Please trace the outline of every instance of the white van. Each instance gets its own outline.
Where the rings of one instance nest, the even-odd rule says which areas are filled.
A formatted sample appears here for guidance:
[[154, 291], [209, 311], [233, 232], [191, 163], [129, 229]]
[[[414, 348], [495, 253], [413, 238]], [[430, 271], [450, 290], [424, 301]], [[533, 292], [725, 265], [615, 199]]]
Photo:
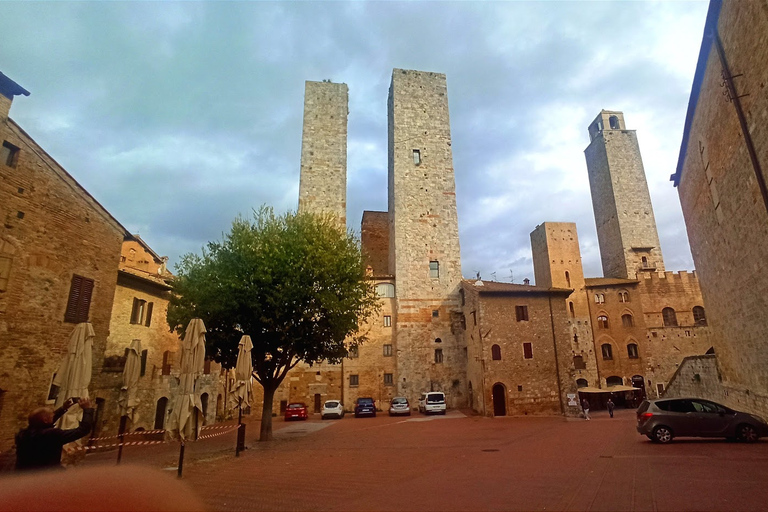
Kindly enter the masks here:
[[446, 412], [446, 407], [445, 394], [442, 392], [426, 392], [421, 394], [418, 404], [419, 411], [426, 414], [435, 413], [444, 415]]

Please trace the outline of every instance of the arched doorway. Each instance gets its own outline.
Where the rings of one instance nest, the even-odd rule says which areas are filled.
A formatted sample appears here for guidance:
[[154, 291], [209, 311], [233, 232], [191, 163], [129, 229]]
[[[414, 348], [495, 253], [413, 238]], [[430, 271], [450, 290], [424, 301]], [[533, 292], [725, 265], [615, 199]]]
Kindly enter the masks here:
[[646, 397], [646, 391], [645, 386], [644, 377], [640, 375], [634, 375], [631, 379], [631, 386], [640, 390], [633, 393], [633, 406], [639, 405]]
[[502, 383], [498, 383], [493, 386], [492, 391], [493, 406], [494, 416], [506, 416], [506, 392], [505, 387]]
[[167, 410], [167, 406], [168, 400], [166, 397], [161, 397], [157, 402], [154, 429], [158, 430], [165, 428], [164, 424]]

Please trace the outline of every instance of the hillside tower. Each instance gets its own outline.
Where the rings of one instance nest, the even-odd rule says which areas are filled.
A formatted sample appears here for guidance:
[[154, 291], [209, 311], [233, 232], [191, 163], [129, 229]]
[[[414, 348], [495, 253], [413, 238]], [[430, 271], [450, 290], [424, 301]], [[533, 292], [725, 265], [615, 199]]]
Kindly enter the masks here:
[[626, 130], [622, 112], [602, 110], [589, 127], [590, 143], [585, 152], [604, 277], [634, 279], [640, 271], [665, 271], [653, 210], [635, 130]]
[[341, 228], [346, 230], [346, 192], [348, 89], [346, 84], [306, 81], [305, 86], [305, 93], [299, 192], [299, 212], [328, 213], [338, 217]]
[[397, 391], [415, 401], [422, 391], [437, 390], [446, 392], [449, 406], [464, 402], [466, 355], [452, 329], [452, 316], [458, 317], [458, 287], [462, 278], [446, 77], [439, 73], [394, 69], [388, 99], [388, 178], [390, 243], [389, 270], [396, 278], [396, 342], [398, 373]]

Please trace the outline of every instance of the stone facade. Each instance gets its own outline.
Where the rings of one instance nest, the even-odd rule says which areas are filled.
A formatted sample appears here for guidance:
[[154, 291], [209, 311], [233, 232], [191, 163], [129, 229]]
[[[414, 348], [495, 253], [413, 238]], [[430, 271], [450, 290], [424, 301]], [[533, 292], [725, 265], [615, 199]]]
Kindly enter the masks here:
[[590, 143], [585, 152], [604, 277], [635, 278], [638, 271], [665, 271], [653, 211], [635, 130], [625, 130], [623, 113], [603, 110], [589, 127]]
[[[0, 378], [0, 450], [11, 448], [14, 433], [26, 424], [27, 413], [53, 400], [48, 400], [52, 378], [65, 352], [69, 337], [77, 322], [86, 319], [92, 323], [95, 334], [93, 349], [93, 373], [100, 371], [109, 330], [111, 310], [117, 282], [117, 270], [122, 242], [129, 233], [8, 115], [13, 95], [10, 80], [2, 74], [0, 81], [0, 142], [3, 146], [0, 162], [0, 211], [3, 221], [0, 231]], [[75, 286], [82, 292], [79, 299], [72, 296]], [[88, 302], [86, 288], [93, 288]]]
[[[765, 314], [768, 304], [768, 188], [765, 184], [768, 167], [768, 100], [764, 90], [768, 80], [768, 11], [764, 1], [721, 2], [713, 0], [710, 7], [692, 90], [677, 170], [672, 178], [678, 190], [695, 264], [700, 274], [702, 293], [708, 307], [710, 325], [724, 390], [711, 397], [727, 396], [726, 404], [738, 408], [746, 404], [762, 415], [768, 415], [768, 320]], [[732, 401], [735, 396], [763, 397], [757, 400]]]
[[346, 190], [348, 91], [347, 85], [328, 82], [315, 82], [307, 81], [305, 85], [304, 120], [302, 138], [301, 167], [299, 197], [299, 212], [306, 211], [317, 213], [328, 213], [338, 217], [340, 227], [346, 231]]

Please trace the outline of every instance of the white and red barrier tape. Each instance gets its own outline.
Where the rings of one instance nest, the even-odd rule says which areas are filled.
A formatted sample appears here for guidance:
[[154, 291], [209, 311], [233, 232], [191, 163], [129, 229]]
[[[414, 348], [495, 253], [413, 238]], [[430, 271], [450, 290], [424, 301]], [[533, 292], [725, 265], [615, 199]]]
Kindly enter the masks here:
[[[168, 444], [170, 441], [162, 440], [155, 441], [132, 441], [120, 443], [114, 443], [106, 445], [78, 446], [73, 449], [76, 450], [93, 450], [119, 447], [122, 443], [122, 446], [144, 446], [160, 444]], [[198, 436], [198, 440], [208, 439], [222, 435], [238, 430], [238, 425], [226, 425], [222, 426], [216, 426], [202, 427], [201, 430], [221, 430], [218, 432]], [[117, 438], [119, 436], [112, 436], [114, 437], [96, 438], [92, 439], [92, 441]], [[158, 430], [153, 433], [166, 432], [163, 430]], [[196, 440], [189, 439], [184, 442], [192, 442]], [[226, 428], [228, 430], [222, 430]]]
[[[157, 430], [125, 432], [122, 436], [146, 435], [164, 433], [167, 431], [164, 429], [159, 429]], [[231, 425], [210, 425], [201, 427], [201, 431], [214, 430], [226, 429], [232, 427]], [[89, 439], [92, 441], [99, 441], [104, 440], [115, 439], [119, 438], [119, 435], [110, 436], [100, 437]]]

